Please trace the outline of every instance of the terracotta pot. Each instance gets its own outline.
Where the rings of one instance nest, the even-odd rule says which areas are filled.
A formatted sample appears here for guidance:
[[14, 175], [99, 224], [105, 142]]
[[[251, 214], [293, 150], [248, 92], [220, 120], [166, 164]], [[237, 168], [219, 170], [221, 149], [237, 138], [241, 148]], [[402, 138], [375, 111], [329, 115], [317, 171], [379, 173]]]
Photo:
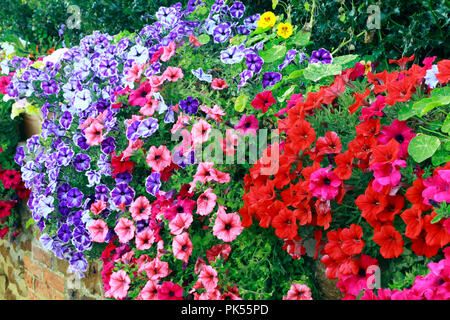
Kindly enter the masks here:
[[24, 131], [25, 139], [29, 139], [32, 136], [40, 133], [43, 120], [40, 116], [34, 115], [25, 114], [24, 117]]
[[332, 280], [327, 278], [326, 273], [326, 269], [323, 263], [322, 264], [318, 258], [315, 264], [315, 275], [321, 289], [324, 298], [328, 300], [339, 300], [345, 296], [336, 285], [338, 281], [337, 279]]

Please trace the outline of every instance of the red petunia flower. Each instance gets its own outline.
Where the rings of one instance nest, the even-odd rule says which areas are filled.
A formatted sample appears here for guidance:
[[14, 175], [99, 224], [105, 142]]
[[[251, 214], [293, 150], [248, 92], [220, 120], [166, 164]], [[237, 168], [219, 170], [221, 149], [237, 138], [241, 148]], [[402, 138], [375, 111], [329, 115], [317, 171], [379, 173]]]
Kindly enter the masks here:
[[158, 290], [158, 300], [183, 300], [183, 289], [181, 286], [170, 281], [165, 281], [162, 285]]
[[405, 223], [406, 225], [405, 236], [411, 239], [413, 239], [417, 238], [420, 234], [422, 230], [423, 226], [423, 221], [422, 217], [421, 212], [415, 205], [411, 208], [406, 210], [400, 215], [402, 219]]
[[122, 153], [118, 156], [116, 156], [114, 151], [111, 157], [112, 178], [113, 177], [114, 178], [120, 173], [127, 171], [131, 173], [135, 167], [135, 163], [131, 161], [128, 161], [129, 158], [127, 157], [123, 159], [122, 160], [123, 156]]
[[350, 113], [350, 114], [354, 114], [361, 106], [369, 106], [369, 104], [366, 98], [368, 97], [370, 93], [370, 89], [368, 88], [362, 93], [354, 93], [355, 101], [348, 109]]
[[388, 60], [389, 64], [393, 64], [394, 63], [400, 66], [401, 70], [405, 70], [407, 62], [413, 61], [415, 59], [415, 55], [413, 53], [412, 56], [408, 57], [403, 57], [397, 60], [391, 59]]
[[273, 96], [271, 91], [269, 90], [262, 92], [257, 94], [255, 98], [251, 103], [252, 106], [256, 109], [262, 110], [263, 113], [267, 112], [268, 108], [275, 103], [276, 103], [276, 101]]
[[335, 158], [335, 163], [336, 161], [337, 168], [334, 169], [333, 172], [339, 179], [344, 180], [348, 180], [351, 176], [352, 175], [353, 163], [354, 158], [352, 153], [348, 150], [344, 153], [338, 154]]
[[450, 78], [450, 60], [442, 60], [437, 63], [438, 70], [439, 72], [435, 75], [439, 82], [444, 84], [445, 83], [449, 82]]
[[365, 244], [364, 240], [362, 238], [363, 234], [361, 226], [353, 224], [351, 224], [350, 228], [346, 228], [341, 230], [339, 237], [342, 242], [342, 246], [341, 247], [343, 252], [348, 255], [356, 255], [362, 252], [362, 250]]
[[324, 137], [319, 137], [316, 142], [316, 148], [318, 156], [321, 156], [325, 154], [335, 154], [340, 153], [342, 149], [342, 145], [340, 140], [339, 137], [336, 132], [331, 131], [327, 131], [329, 132], [326, 132]]
[[1, 176], [0, 175], [0, 180], [1, 180], [5, 189], [9, 189], [13, 188], [18, 185], [21, 181], [21, 175], [19, 171], [15, 170], [5, 170]]
[[271, 224], [274, 229], [275, 227], [275, 232], [278, 237], [282, 239], [287, 239], [292, 240], [297, 234], [298, 227], [296, 221], [295, 215], [291, 210], [287, 209], [283, 209], [276, 217], [274, 217]]
[[386, 225], [374, 231], [374, 235], [372, 239], [375, 242], [381, 247], [380, 250], [381, 255], [386, 259], [397, 257], [403, 252], [404, 241], [401, 235], [392, 225]]

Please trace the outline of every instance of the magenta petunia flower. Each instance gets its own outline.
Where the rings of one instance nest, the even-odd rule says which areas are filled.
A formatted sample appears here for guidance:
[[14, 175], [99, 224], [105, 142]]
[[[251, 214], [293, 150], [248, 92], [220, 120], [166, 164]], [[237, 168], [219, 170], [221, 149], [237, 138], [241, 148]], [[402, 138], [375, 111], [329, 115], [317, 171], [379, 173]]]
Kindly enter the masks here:
[[425, 200], [424, 201], [425, 204], [430, 205], [430, 200], [434, 200], [434, 201], [439, 203], [443, 202], [450, 203], [450, 170], [440, 170], [431, 177], [428, 178], [422, 183], [427, 187], [423, 190], [422, 195]]
[[396, 118], [393, 123], [389, 126], [384, 126], [383, 129], [377, 139], [381, 144], [386, 145], [391, 139], [395, 139], [400, 144], [399, 151], [399, 158], [405, 159], [408, 155], [408, 148], [410, 141], [417, 135], [412, 129], [407, 126], [406, 121], [400, 121]]
[[311, 174], [310, 179], [310, 183], [309, 188], [313, 195], [318, 198], [329, 200], [334, 199], [337, 195], [339, 191], [338, 188], [341, 184], [341, 180], [331, 171], [331, 165], [327, 168], [323, 168], [319, 169]]
[[248, 116], [244, 115], [243, 115], [240, 120], [238, 124], [234, 128], [244, 135], [250, 134], [255, 135], [259, 127], [259, 122], [257, 118], [253, 115]]

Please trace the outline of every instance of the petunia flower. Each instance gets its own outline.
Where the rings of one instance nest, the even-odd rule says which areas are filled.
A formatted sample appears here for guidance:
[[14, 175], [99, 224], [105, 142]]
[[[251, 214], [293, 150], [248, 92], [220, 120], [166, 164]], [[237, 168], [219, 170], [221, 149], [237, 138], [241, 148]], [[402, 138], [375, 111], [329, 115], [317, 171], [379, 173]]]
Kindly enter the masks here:
[[281, 73], [275, 72], [267, 72], [263, 74], [262, 81], [261, 80], [264, 89], [268, 86], [272, 86], [274, 85], [282, 79], [282, 77]]
[[126, 243], [132, 239], [133, 239], [135, 231], [135, 227], [134, 222], [128, 219], [121, 217], [118, 222], [114, 229], [119, 238], [119, 242], [124, 243]]
[[143, 196], [141, 196], [137, 198], [131, 203], [129, 210], [130, 211], [132, 216], [135, 221], [145, 220], [149, 219], [149, 218], [151, 214], [151, 207], [149, 202], [147, 198]]
[[217, 90], [223, 90], [229, 87], [225, 80], [218, 78], [214, 78], [211, 83], [211, 85], [212, 89]]
[[276, 101], [273, 96], [271, 91], [269, 89], [268, 91], [264, 91], [260, 93], [258, 93], [251, 103], [252, 106], [256, 109], [260, 109], [263, 113], [267, 112], [268, 108], [272, 105], [276, 103]]
[[333, 58], [330, 52], [323, 48], [320, 49], [312, 52], [309, 62], [312, 63], [317, 63], [328, 64], [332, 63], [333, 59]]
[[408, 147], [410, 142], [416, 135], [412, 129], [407, 126], [406, 121], [400, 121], [396, 118], [393, 123], [389, 126], [384, 126], [379, 136], [377, 136], [377, 139], [381, 144], [386, 145], [391, 139], [395, 139], [400, 145], [398, 154], [399, 158], [404, 159], [408, 156]]
[[293, 283], [288, 291], [286, 296], [283, 296], [283, 300], [312, 300], [312, 294], [310, 288], [306, 285], [299, 283]]
[[191, 256], [193, 249], [192, 243], [187, 232], [185, 232], [181, 234], [174, 237], [172, 244], [172, 248], [174, 256], [178, 259], [183, 261], [187, 263], [190, 256]]
[[200, 195], [197, 200], [197, 214], [202, 215], [200, 216], [205, 216], [211, 213], [216, 205], [217, 195], [213, 192], [211, 188], [208, 188], [205, 192]]
[[218, 213], [215, 221], [213, 229], [213, 233], [216, 237], [225, 242], [230, 242], [236, 239], [237, 236], [242, 232], [243, 228], [241, 224], [241, 220], [239, 216], [236, 212], [227, 214], [224, 209], [219, 207]]
[[169, 66], [163, 73], [163, 78], [164, 76], [166, 80], [172, 82], [176, 82], [184, 77], [183, 73], [181, 69], [177, 67], [171, 67]]
[[199, 275], [199, 280], [208, 293], [215, 290], [218, 284], [217, 272], [212, 266], [206, 265], [204, 266], [203, 266], [202, 270]]
[[109, 291], [111, 296], [115, 298], [116, 299], [123, 299], [127, 296], [131, 281], [129, 277], [126, 272], [127, 271], [121, 270], [112, 273], [110, 278], [109, 285], [112, 287]]
[[157, 148], [155, 146], [151, 146], [146, 157], [146, 161], [149, 166], [152, 170], [157, 172], [161, 172], [172, 163], [172, 155], [166, 146], [162, 145]]
[[211, 132], [211, 126], [209, 123], [202, 119], [199, 120], [199, 121], [194, 124], [193, 124], [191, 133], [193, 144], [194, 142], [194, 147], [208, 141], [210, 132]]
[[310, 178], [310, 182], [309, 189], [312, 193], [312, 195], [318, 198], [329, 200], [333, 199], [338, 195], [339, 191], [338, 187], [341, 185], [341, 180], [331, 171], [331, 165], [327, 168], [321, 168], [311, 174]]
[[183, 290], [181, 286], [170, 281], [165, 281], [162, 285], [158, 290], [158, 300], [182, 300], [183, 294]]
[[92, 241], [95, 242], [101, 243], [105, 242], [105, 239], [108, 233], [108, 227], [105, 221], [101, 219], [95, 219], [88, 227], [88, 229], [90, 233]]
[[136, 248], [139, 250], [146, 250], [150, 249], [152, 245], [155, 241], [154, 232], [152, 229], [148, 228], [143, 231], [136, 234], [136, 241], [135, 239], [136, 244]]
[[240, 132], [241, 134], [246, 135], [251, 134], [256, 135], [256, 131], [258, 130], [259, 126], [259, 122], [257, 118], [253, 115], [248, 115], [250, 116], [243, 115], [240, 120], [239, 122], [234, 128]]

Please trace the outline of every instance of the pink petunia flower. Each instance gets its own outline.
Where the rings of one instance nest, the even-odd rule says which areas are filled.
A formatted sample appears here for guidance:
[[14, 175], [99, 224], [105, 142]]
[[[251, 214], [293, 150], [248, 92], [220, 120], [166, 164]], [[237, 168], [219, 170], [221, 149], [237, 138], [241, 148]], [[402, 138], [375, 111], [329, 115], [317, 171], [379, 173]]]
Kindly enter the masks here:
[[126, 78], [126, 81], [133, 82], [137, 80], [141, 77], [143, 70], [143, 65], [142, 65], [138, 63], [133, 63], [132, 67], [128, 70], [128, 74]]
[[225, 211], [223, 206], [219, 206], [218, 212], [213, 229], [213, 233], [216, 237], [225, 242], [230, 242], [236, 239], [237, 236], [241, 233], [244, 228], [242, 226], [240, 216], [236, 212], [227, 214]]
[[167, 46], [165, 46], [163, 50], [164, 50], [162, 56], [161, 54], [160, 60], [164, 62], [168, 61], [171, 57], [175, 55], [176, 45], [172, 40]]
[[338, 195], [339, 189], [337, 188], [341, 185], [341, 181], [331, 170], [331, 165], [327, 168], [321, 168], [312, 173], [310, 177], [310, 181], [309, 188], [312, 193], [312, 195], [318, 198], [328, 200], [334, 199]]
[[147, 281], [147, 282], [140, 292], [138, 298], [140, 300], [158, 300], [158, 289], [159, 287], [156, 281], [150, 280]]
[[161, 300], [182, 300], [183, 294], [183, 290], [181, 286], [172, 282], [168, 281], [167, 281], [163, 283], [163, 284], [158, 290], [158, 299]]
[[181, 234], [184, 230], [187, 230], [192, 223], [193, 221], [193, 217], [191, 213], [182, 213], [178, 214], [171, 220], [169, 224], [170, 232], [173, 235], [177, 235]]
[[211, 213], [216, 205], [217, 195], [213, 192], [211, 188], [208, 188], [205, 192], [200, 195], [197, 200], [197, 214], [202, 215], [200, 216], [205, 216]]
[[198, 165], [196, 174], [194, 176], [194, 183], [198, 181], [203, 184], [207, 182], [212, 181], [214, 178], [213, 173], [214, 175], [213, 169], [214, 163], [210, 162], [202, 162]]
[[393, 123], [389, 126], [384, 127], [377, 139], [381, 144], [386, 145], [391, 139], [395, 139], [400, 144], [399, 151], [399, 158], [405, 159], [408, 155], [408, 147], [410, 142], [416, 135], [412, 129], [407, 126], [406, 121], [400, 121], [396, 118]]
[[223, 90], [229, 87], [225, 80], [219, 78], [215, 78], [211, 83], [211, 85], [212, 89], [217, 90]]
[[110, 294], [116, 299], [122, 299], [126, 297], [127, 296], [131, 281], [129, 277], [125, 271], [124, 270], [120, 270], [111, 274], [109, 285], [111, 286], [110, 290]]
[[153, 75], [149, 77], [149, 82], [152, 88], [152, 92], [156, 92], [162, 85], [166, 79], [167, 78], [163, 75], [159, 76], [157, 75]]
[[175, 82], [184, 77], [183, 73], [181, 69], [177, 67], [168, 67], [163, 73], [163, 75], [167, 81], [174, 82]]
[[151, 146], [148, 152], [146, 159], [146, 161], [149, 166], [153, 170], [157, 172], [161, 172], [172, 163], [172, 155], [165, 145], [160, 145], [157, 149], [155, 146]]
[[131, 213], [134, 220], [137, 221], [142, 220], [146, 220], [150, 217], [151, 213], [151, 207], [149, 201], [146, 197], [142, 196], [141, 196], [137, 198], [131, 204], [130, 209], [129, 209]]
[[91, 146], [98, 145], [103, 141], [103, 134], [102, 136], [103, 125], [100, 123], [95, 121], [83, 132], [85, 133], [86, 143]]
[[425, 204], [430, 205], [430, 200], [433, 200], [439, 203], [443, 202], [450, 203], [450, 170], [437, 170], [437, 173], [423, 181], [423, 184], [427, 187], [423, 190], [422, 195], [425, 200], [424, 201]]
[[211, 131], [211, 125], [207, 122], [205, 120], [201, 119], [196, 123], [192, 126], [192, 130], [191, 133], [194, 146], [196, 146], [205, 142], [208, 141], [209, 135]]
[[92, 222], [88, 227], [88, 229], [90, 233], [92, 241], [95, 242], [101, 243], [105, 242], [105, 239], [108, 233], [108, 227], [106, 223], [106, 222], [101, 219], [97, 219]]
[[253, 115], [248, 116], [244, 115], [243, 115], [240, 120], [239, 122], [234, 128], [240, 132], [241, 134], [246, 135], [250, 134], [254, 136], [259, 127], [259, 122], [257, 118]]
[[134, 237], [135, 227], [134, 222], [128, 219], [121, 217], [118, 222], [115, 228], [114, 229], [119, 238], [119, 242], [123, 243], [127, 243], [129, 241]]
[[283, 300], [312, 300], [312, 296], [310, 288], [306, 285], [298, 283], [293, 283], [287, 293], [287, 296], [283, 296]]
[[217, 272], [213, 267], [208, 265], [209, 266], [204, 266], [199, 276], [199, 280], [207, 291], [208, 292], [214, 291], [217, 287], [218, 283]]
[[200, 105], [200, 109], [207, 114], [210, 118], [214, 120], [214, 121], [221, 122], [223, 121], [222, 116], [226, 115], [226, 114], [218, 105], [214, 105], [213, 108], [210, 108], [204, 105]]
[[139, 111], [142, 115], [147, 116], [152, 116], [156, 110], [158, 106], [159, 102], [151, 97], [149, 97], [146, 101], [146, 103], [141, 107]]
[[187, 232], [185, 232], [180, 235], [174, 237], [172, 244], [173, 253], [176, 258], [183, 261], [187, 263], [190, 256], [191, 256], [193, 249], [192, 243]]
[[141, 83], [138, 89], [135, 90], [131, 92], [128, 99], [128, 103], [133, 106], [139, 106], [143, 107], [147, 102], [148, 98], [151, 97], [152, 91], [152, 86], [148, 81], [144, 81], [146, 82]]
[[370, 165], [370, 169], [374, 171], [374, 180], [372, 185], [374, 190], [381, 193], [382, 188], [387, 185], [393, 187], [397, 186], [401, 179], [401, 174], [398, 168], [400, 167], [404, 168], [407, 164], [406, 161], [397, 159], [392, 162], [377, 162]]
[[158, 258], [155, 258], [150, 262], [142, 265], [142, 269], [145, 270], [147, 275], [148, 279], [156, 281], [161, 279], [167, 276], [171, 271], [170, 271], [168, 263], [164, 261], [162, 261]]
[[136, 234], [136, 241], [135, 239], [136, 244], [136, 248], [139, 250], [146, 250], [150, 249], [152, 245], [155, 241], [154, 233], [152, 229], [148, 228], [143, 231]]
[[101, 213], [107, 207], [105, 202], [102, 200], [98, 200], [90, 206], [90, 211], [95, 215], [97, 215]]

